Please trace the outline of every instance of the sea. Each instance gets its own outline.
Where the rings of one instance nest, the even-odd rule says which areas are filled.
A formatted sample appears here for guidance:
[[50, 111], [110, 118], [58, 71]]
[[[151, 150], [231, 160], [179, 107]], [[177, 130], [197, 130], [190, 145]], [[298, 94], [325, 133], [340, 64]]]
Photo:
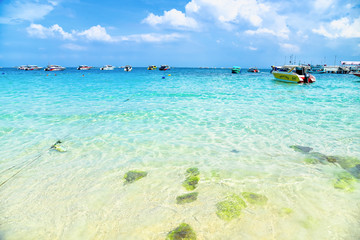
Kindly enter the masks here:
[[[198, 239], [243, 240], [302, 240], [306, 239], [345, 240], [360, 239], [360, 79], [353, 75], [327, 74], [315, 74], [316, 82], [312, 84], [293, 84], [276, 81], [268, 68], [258, 73], [249, 73], [243, 69], [241, 74], [231, 74], [231, 69], [172, 68], [168, 71], [150, 71], [145, 68], [134, 68], [130, 73], [118, 68], [113, 71], [101, 71], [97, 68], [85, 71], [68, 68], [62, 72], [23, 71], [12, 68], [1, 68], [0, 75], [0, 240], [27, 239], [119, 239], [129, 240], [166, 239], [169, 233], [183, 223], [189, 224]], [[234, 202], [228, 205], [230, 219], [222, 219], [220, 203], [229, 200], [229, 196], [237, 196], [246, 202], [246, 207], [233, 208]], [[184, 188], [189, 168], [197, 168], [200, 174], [194, 190]], [[147, 175], [137, 181], [127, 182], [124, 178], [129, 171], [144, 171]], [[194, 201], [183, 204], [177, 203], [177, 196], [194, 192], [199, 193]], [[264, 204], [257, 204], [244, 196], [245, 191], [266, 200]]]

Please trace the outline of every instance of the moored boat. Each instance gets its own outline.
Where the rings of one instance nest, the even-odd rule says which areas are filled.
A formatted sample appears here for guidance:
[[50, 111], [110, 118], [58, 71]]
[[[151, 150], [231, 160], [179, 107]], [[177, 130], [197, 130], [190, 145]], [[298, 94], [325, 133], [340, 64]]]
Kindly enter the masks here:
[[148, 70], [156, 70], [157, 68], [158, 67], [154, 65], [150, 65], [147, 69]]
[[306, 72], [309, 70], [309, 66], [299, 66], [289, 65], [287, 66], [283, 66], [282, 68], [278, 69], [272, 71], [272, 73], [277, 80], [286, 82], [299, 83], [312, 83], [316, 81], [316, 78], [312, 75]]
[[237, 66], [234, 66], [232, 69], [232, 73], [235, 74], [241, 73], [241, 68]]
[[124, 71], [128, 72], [132, 71], [132, 66], [128, 65], [127, 64], [124, 68]]
[[57, 65], [49, 65], [43, 70], [48, 71], [62, 71], [66, 69], [67, 68]]
[[79, 70], [89, 70], [93, 67], [85, 65], [81, 65], [76, 69]]
[[169, 69], [171, 68], [167, 65], [160, 65], [162, 66], [158, 69], [161, 71], [171, 70]]
[[249, 68], [247, 71], [250, 72], [257, 73], [261, 72], [256, 68]]
[[110, 65], [106, 65], [102, 67], [101, 66], [100, 70], [114, 70], [114, 66]]
[[23, 66], [19, 66], [18, 69], [19, 70], [27, 70], [25, 71], [31, 70], [29, 71], [34, 70], [39, 70], [43, 68], [41, 67], [36, 66], [38, 65], [21, 65]]

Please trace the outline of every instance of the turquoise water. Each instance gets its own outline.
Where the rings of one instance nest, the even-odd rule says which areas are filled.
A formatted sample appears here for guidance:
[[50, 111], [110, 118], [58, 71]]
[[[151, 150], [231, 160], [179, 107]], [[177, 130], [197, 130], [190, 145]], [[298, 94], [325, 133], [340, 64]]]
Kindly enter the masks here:
[[[310, 155], [296, 151], [289, 146], [296, 145], [307, 146], [327, 156], [360, 160], [360, 79], [350, 75], [315, 75], [318, 81], [311, 85], [288, 84], [275, 81], [269, 72], [232, 74], [230, 69], [189, 69], [175, 68], [167, 72], [148, 71], [144, 68], [134, 68], [133, 72], [89, 70], [80, 72], [74, 69], [58, 72], [28, 72], [11, 69], [0, 69], [0, 114], [0, 184], [6, 181], [0, 188], [0, 239], [165, 239], [168, 232], [183, 222], [190, 224], [200, 239], [360, 239], [360, 182], [354, 178], [346, 189], [334, 187], [340, 173], [349, 173], [358, 178], [356, 167], [344, 167], [341, 161], [333, 163], [326, 161], [311, 164], [307, 161]], [[217, 216], [216, 204], [224, 200], [228, 194], [239, 194], [243, 192], [255, 192], [266, 196], [268, 200], [264, 206], [249, 205], [242, 211], [241, 216], [230, 221], [224, 221]], [[182, 186], [186, 169], [197, 166], [200, 171], [200, 181], [196, 190], [199, 194], [197, 201], [183, 205], [176, 204], [176, 197], [187, 192]], [[124, 174], [132, 169], [149, 172], [146, 177], [131, 184], [124, 184]], [[59, 152], [48, 148], [60, 139], [66, 152]]]

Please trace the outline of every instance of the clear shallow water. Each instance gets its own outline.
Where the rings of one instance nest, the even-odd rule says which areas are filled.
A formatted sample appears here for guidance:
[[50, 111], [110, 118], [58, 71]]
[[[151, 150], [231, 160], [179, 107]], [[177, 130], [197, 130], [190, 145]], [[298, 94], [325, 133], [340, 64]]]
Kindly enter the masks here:
[[[310, 85], [299, 85], [276, 82], [268, 71], [259, 74], [247, 73], [232, 75], [228, 69], [173, 69], [168, 72], [148, 71], [144, 68], [135, 68], [132, 72], [91, 70], [82, 72], [71, 69], [56, 73], [38, 72], [26, 72], [1, 68], [0, 109], [0, 181], [5, 181], [24, 166], [23, 170], [0, 188], [0, 239], [164, 239], [168, 233], [182, 222], [190, 224], [196, 232], [199, 239], [360, 239], [360, 183], [354, 183], [354, 192], [347, 192], [333, 187], [336, 174], [346, 171], [337, 164], [305, 164], [306, 155], [288, 148], [293, 145], [310, 146], [317, 152], [329, 155], [360, 157], [360, 84], [355, 76], [343, 75], [316, 75], [317, 83]], [[269, 202], [264, 206], [248, 206], [239, 218], [226, 222], [216, 216], [216, 203], [222, 201], [229, 192], [239, 194], [244, 191], [265, 194]], [[198, 188], [199, 196], [197, 201], [184, 205], [176, 205], [176, 197], [187, 192], [181, 185], [185, 178], [185, 170], [190, 167], [199, 167], [201, 174]], [[148, 176], [132, 184], [124, 185], [124, 173], [134, 169], [148, 171]], [[68, 152], [47, 151], [60, 138]], [[283, 208], [293, 209], [290, 214], [283, 214]], [[30, 166], [24, 165], [38, 157]]]

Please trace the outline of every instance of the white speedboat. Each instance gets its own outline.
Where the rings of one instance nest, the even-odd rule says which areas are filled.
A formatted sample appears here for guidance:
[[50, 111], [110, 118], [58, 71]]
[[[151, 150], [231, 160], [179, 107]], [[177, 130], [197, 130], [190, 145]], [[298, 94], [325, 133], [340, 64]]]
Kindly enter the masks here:
[[62, 71], [66, 69], [67, 68], [57, 65], [49, 65], [43, 70], [48, 71]]
[[81, 65], [76, 69], [79, 70], [90, 70], [92, 67], [85, 65]]
[[100, 70], [114, 70], [115, 67], [111, 65], [106, 65], [102, 67], [101, 66]]
[[299, 83], [312, 83], [316, 81], [316, 78], [312, 75], [306, 72], [311, 68], [307, 66], [305, 66], [287, 65], [289, 66], [284, 66], [279, 69], [274, 67], [272, 73], [276, 79], [277, 80], [286, 82]]
[[39, 67], [36, 65], [27, 65], [27, 68], [24, 70], [31, 70], [29, 71], [36, 70], [41, 70], [42, 68], [43, 67]]
[[132, 71], [132, 67], [129, 65], [127, 65], [124, 67], [124, 71], [128, 72]]

